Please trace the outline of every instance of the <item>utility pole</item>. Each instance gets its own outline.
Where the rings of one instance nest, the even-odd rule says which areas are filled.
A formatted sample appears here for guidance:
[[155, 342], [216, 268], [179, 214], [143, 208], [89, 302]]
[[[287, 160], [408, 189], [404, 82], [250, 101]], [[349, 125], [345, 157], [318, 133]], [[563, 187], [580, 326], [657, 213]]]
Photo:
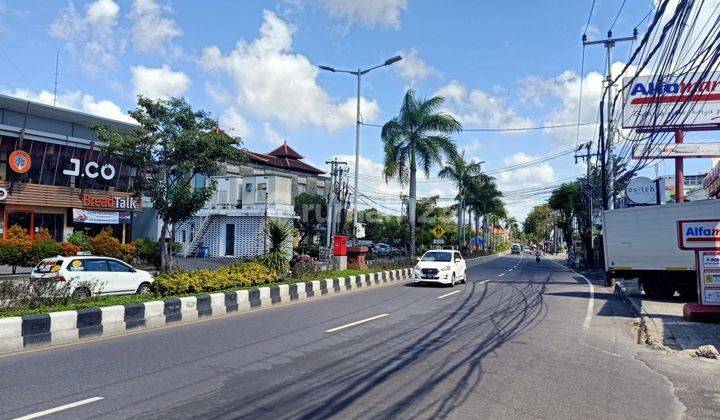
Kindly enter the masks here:
[[614, 162], [613, 157], [614, 117], [614, 110], [612, 96], [613, 81], [611, 73], [612, 59], [612, 49], [617, 42], [636, 41], [639, 31], [635, 28], [631, 37], [614, 38], [610, 29], [605, 40], [588, 41], [587, 34], [583, 34], [582, 41], [584, 46], [601, 44], [605, 46], [607, 54], [607, 74], [606, 78], [607, 88], [607, 128], [606, 132], [607, 168], [607, 189], [609, 198], [608, 209], [614, 209]]
[[339, 191], [338, 186], [342, 170], [340, 166], [347, 165], [347, 162], [337, 160], [337, 156], [331, 161], [326, 161], [325, 163], [331, 165], [330, 193], [328, 203], [326, 226], [326, 244], [329, 250], [332, 244], [332, 236], [334, 232], [334, 227], [337, 221], [336, 214], [336, 207], [339, 201]]
[[[579, 158], [585, 160], [586, 164], [586, 177], [584, 185], [582, 187], [582, 195], [585, 197], [587, 206], [587, 222], [586, 227], [589, 232], [589, 243], [586, 252], [586, 258], [590, 261], [594, 261], [593, 250], [593, 225], [592, 221], [593, 213], [593, 208], [592, 204], [593, 196], [593, 189], [591, 179], [591, 151], [592, 142], [588, 141], [578, 146], [575, 153], [575, 163], [577, 163]], [[585, 154], [577, 154], [584, 148], [585, 150]]]

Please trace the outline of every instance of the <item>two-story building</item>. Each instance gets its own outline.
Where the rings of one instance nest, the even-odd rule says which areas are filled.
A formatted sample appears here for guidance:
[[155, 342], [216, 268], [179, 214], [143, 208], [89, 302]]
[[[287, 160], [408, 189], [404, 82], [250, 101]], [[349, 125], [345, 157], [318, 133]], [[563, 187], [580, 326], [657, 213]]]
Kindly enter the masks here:
[[[225, 173], [211, 178], [216, 184], [216, 190], [213, 196], [197, 214], [174, 229], [174, 240], [182, 244], [184, 256], [201, 255], [205, 250], [208, 257], [235, 258], [249, 258], [263, 255], [265, 248], [263, 227], [268, 217], [292, 220], [295, 216], [293, 206], [294, 197], [304, 192], [326, 196], [329, 189], [329, 180], [323, 176], [325, 172], [304, 162], [302, 156], [285, 143], [267, 153], [246, 151], [247, 160], [241, 163], [224, 163]], [[207, 180], [197, 176], [194, 184], [199, 187], [206, 184]], [[159, 229], [159, 223], [156, 219], [154, 231]]]
[[115, 236], [124, 241], [131, 239], [133, 215], [142, 208], [140, 202], [133, 197], [131, 191], [135, 170], [105, 155], [91, 126], [104, 125], [119, 130], [132, 130], [136, 125], [3, 95], [0, 95], [0, 218], [0, 232], [3, 237], [12, 225], [20, 226], [32, 235], [44, 228], [59, 242], [75, 231], [82, 230], [92, 235], [107, 227], [112, 228]]

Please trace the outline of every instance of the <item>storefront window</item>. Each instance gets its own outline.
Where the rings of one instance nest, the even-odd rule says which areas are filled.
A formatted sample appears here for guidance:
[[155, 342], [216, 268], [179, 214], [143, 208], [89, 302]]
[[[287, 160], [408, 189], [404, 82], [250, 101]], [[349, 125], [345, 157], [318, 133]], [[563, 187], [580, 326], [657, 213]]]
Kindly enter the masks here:
[[34, 229], [36, 233], [42, 230], [47, 230], [54, 240], [60, 242], [63, 240], [64, 221], [64, 214], [35, 213], [34, 216]]
[[12, 227], [16, 225], [22, 228], [29, 234], [32, 230], [32, 216], [33, 212], [24, 210], [17, 210], [15, 211], [9, 211], [7, 215], [7, 226], [8, 228]]

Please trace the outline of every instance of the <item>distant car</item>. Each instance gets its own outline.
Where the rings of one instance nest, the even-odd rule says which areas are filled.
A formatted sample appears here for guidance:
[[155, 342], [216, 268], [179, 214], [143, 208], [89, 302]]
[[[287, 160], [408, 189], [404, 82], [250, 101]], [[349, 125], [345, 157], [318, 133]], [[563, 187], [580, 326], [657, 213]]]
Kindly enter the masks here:
[[527, 253], [531, 253], [532, 251], [531, 247], [527, 246], [524, 247], [524, 252]]
[[522, 250], [522, 248], [520, 244], [512, 244], [511, 249], [511, 254], [521, 254]]
[[467, 268], [466, 263], [460, 252], [452, 250], [429, 250], [418, 261], [417, 265], [413, 268], [414, 274], [414, 281], [416, 284], [426, 282], [431, 282], [445, 284], [451, 287], [458, 282], [466, 283], [467, 279]]
[[31, 282], [47, 281], [53, 282], [57, 288], [68, 286], [67, 292], [74, 297], [81, 298], [99, 295], [117, 295], [139, 293], [149, 293], [154, 279], [149, 272], [137, 269], [122, 261], [114, 258], [97, 256], [83, 255], [66, 257], [61, 256], [43, 259], [32, 271], [30, 277]]
[[385, 255], [399, 253], [400, 251], [399, 249], [387, 244], [381, 243], [376, 243], [378, 244], [374, 244], [372, 249], [374, 253], [381, 255]]

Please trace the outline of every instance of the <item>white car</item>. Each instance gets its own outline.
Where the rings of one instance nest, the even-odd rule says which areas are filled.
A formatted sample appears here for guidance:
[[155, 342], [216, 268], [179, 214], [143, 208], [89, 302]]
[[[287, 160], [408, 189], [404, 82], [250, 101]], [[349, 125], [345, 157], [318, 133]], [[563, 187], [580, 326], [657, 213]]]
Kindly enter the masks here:
[[66, 291], [74, 297], [82, 298], [98, 295], [113, 295], [149, 293], [154, 279], [149, 272], [137, 269], [120, 260], [108, 257], [79, 255], [67, 257], [59, 256], [42, 260], [32, 271], [30, 277], [31, 281], [49, 281], [54, 282], [57, 289], [67, 287]]
[[467, 268], [466, 263], [460, 252], [451, 250], [429, 250], [422, 257], [418, 259], [418, 263], [414, 268], [414, 280], [416, 284], [424, 282], [434, 282], [448, 285], [452, 287], [459, 282], [465, 283], [467, 279]]

